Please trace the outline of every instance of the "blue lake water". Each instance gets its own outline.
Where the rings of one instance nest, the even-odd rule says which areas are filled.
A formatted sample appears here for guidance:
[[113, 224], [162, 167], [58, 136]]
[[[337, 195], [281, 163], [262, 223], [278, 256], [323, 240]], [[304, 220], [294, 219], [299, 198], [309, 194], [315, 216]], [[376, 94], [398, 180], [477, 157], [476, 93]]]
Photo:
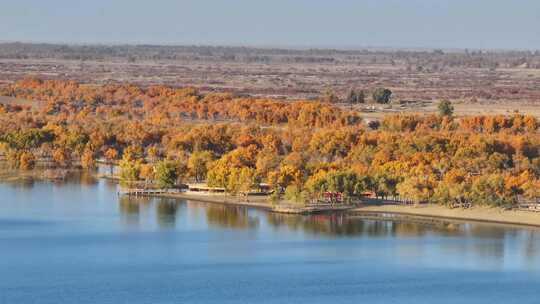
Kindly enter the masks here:
[[39, 182], [0, 184], [0, 303], [312, 303], [491, 303], [540, 303], [540, 230], [478, 224], [430, 225], [415, 223], [365, 220], [341, 215], [291, 216], [272, 214], [259, 210], [166, 199], [131, 199], [118, 197], [115, 185], [102, 180], [84, 179], [60, 184]]

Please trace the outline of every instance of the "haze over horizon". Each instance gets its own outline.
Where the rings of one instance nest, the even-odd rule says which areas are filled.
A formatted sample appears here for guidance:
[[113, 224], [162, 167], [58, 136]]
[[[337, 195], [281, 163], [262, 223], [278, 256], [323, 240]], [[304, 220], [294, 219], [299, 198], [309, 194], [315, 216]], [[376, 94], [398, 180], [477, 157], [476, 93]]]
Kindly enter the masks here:
[[92, 1], [72, 0], [21, 0], [16, 2], [0, 0], [0, 41], [47, 42], [79, 44], [84, 43], [121, 44], [161, 44], [174, 45], [187, 44], [291, 47], [321, 47], [344, 48], [381, 47], [402, 48], [540, 49], [540, 17], [540, 0], [477, 0], [473, 1], [459, 0], [346, 0], [326, 1], [322, 0], [270, 1], [234, 0], [206, 0], [190, 1], [96, 0]]

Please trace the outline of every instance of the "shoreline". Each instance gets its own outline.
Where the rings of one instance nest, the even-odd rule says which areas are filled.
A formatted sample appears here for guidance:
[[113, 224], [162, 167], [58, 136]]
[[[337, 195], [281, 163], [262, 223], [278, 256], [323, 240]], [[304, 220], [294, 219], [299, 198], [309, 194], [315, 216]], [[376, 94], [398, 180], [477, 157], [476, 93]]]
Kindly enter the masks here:
[[540, 228], [540, 214], [532, 212], [512, 210], [508, 211], [498, 208], [484, 207], [477, 207], [470, 209], [452, 209], [442, 206], [433, 205], [417, 207], [413, 206], [388, 205], [372, 206], [365, 206], [353, 209], [347, 213], [360, 216], [369, 215], [376, 215], [384, 219], [382, 215], [387, 215], [396, 216], [402, 219], [432, 219], [442, 221], [484, 223], [498, 225], [505, 225]]
[[268, 212], [303, 215], [331, 212], [343, 212], [357, 208], [359, 206], [311, 206], [313, 207], [299, 206], [282, 200], [279, 204], [273, 205], [268, 202], [268, 196], [251, 196], [248, 201], [242, 201], [240, 197], [237, 197], [225, 195], [207, 195], [178, 193], [161, 193], [159, 194], [151, 194], [139, 195], [142, 196], [153, 197], [172, 198], [189, 200], [206, 203], [227, 205], [232, 206], [250, 207], [264, 210]]
[[[419, 206], [408, 206], [384, 203], [380, 204], [361, 204], [346, 206], [315, 206], [307, 207], [299, 206], [291, 202], [283, 201], [275, 205], [268, 203], [268, 196], [250, 196], [248, 202], [243, 198], [234, 196], [178, 193], [164, 193], [162, 194], [151, 194], [145, 196], [182, 199], [215, 204], [256, 208], [270, 212], [289, 214], [305, 215], [323, 213], [343, 213], [347, 215], [369, 217], [384, 220], [423, 220], [428, 219], [441, 221], [472, 222], [501, 225], [523, 226], [535, 228], [540, 228], [540, 212], [532, 212], [517, 210], [505, 210], [493, 207], [476, 207], [469, 209], [452, 209], [442, 206], [435, 205]], [[8, 182], [13, 178], [17, 180], [24, 178], [36, 178], [35, 174], [28, 173], [21, 176], [14, 177], [9, 174], [3, 177], [3, 181]], [[39, 178], [50, 183], [51, 179]], [[98, 179], [106, 177], [97, 175]]]
[[209, 195], [177, 194], [165, 194], [149, 195], [155, 197], [176, 198], [214, 204], [219, 204], [233, 206], [250, 207], [264, 210], [269, 212], [306, 215], [320, 213], [342, 213], [351, 216], [370, 217], [383, 220], [423, 220], [461, 222], [471, 222], [498, 225], [506, 225], [536, 228], [540, 228], [540, 213], [513, 210], [509, 211], [498, 208], [486, 207], [477, 207], [469, 209], [450, 209], [446, 207], [434, 205], [422, 206], [408, 206], [389, 204], [377, 205], [363, 204], [363, 205], [340, 207], [336, 206], [329, 208], [316, 209], [302, 208], [297, 206], [285, 205], [281, 208], [277, 204], [276, 206], [269, 204], [266, 197], [251, 197], [249, 202], [243, 201], [239, 198], [223, 195]]

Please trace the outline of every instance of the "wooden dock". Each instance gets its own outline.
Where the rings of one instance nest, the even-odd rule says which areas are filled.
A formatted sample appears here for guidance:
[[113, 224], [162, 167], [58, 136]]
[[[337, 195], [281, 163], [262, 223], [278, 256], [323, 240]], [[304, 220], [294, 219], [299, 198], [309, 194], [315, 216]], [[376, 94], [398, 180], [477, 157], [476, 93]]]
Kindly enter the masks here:
[[356, 208], [358, 206], [352, 205], [330, 204], [309, 204], [305, 206], [284, 205], [280, 205], [273, 207], [272, 211], [279, 213], [302, 214], [311, 214], [331, 212], [335, 212], [344, 211]]
[[136, 189], [121, 189], [119, 192], [120, 195], [137, 196], [151, 196], [165, 194], [175, 194], [180, 193], [180, 190], [176, 189], [138, 189], [134, 188]]

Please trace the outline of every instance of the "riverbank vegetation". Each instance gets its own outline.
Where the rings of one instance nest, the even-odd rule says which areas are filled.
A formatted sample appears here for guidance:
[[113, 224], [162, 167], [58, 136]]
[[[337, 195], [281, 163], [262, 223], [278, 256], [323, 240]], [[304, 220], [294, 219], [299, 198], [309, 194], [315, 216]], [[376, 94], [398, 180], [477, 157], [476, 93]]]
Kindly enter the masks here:
[[411, 202], [428, 202], [440, 204], [511, 206], [523, 200], [534, 201], [540, 196], [540, 139], [537, 119], [517, 113], [510, 116], [453, 117], [451, 102], [441, 102], [440, 115], [423, 116], [411, 115], [393, 115], [384, 117], [379, 123], [364, 125], [359, 114], [328, 103], [316, 101], [286, 101], [263, 98], [239, 97], [225, 93], [202, 94], [192, 88], [174, 88], [162, 86], [142, 87], [126, 84], [94, 86], [67, 81], [47, 81], [29, 78], [0, 89], [0, 95], [36, 101], [37, 106], [5, 105], [0, 109], [0, 153], [11, 166], [30, 171], [39, 161], [48, 161], [60, 168], [80, 167], [91, 168], [99, 161], [118, 165], [123, 182], [169, 187], [185, 182], [207, 182], [210, 186], [223, 188], [231, 194], [244, 193], [263, 183], [270, 185], [275, 195], [303, 203], [320, 198], [329, 193], [339, 193], [345, 200], [371, 193], [376, 197]]

